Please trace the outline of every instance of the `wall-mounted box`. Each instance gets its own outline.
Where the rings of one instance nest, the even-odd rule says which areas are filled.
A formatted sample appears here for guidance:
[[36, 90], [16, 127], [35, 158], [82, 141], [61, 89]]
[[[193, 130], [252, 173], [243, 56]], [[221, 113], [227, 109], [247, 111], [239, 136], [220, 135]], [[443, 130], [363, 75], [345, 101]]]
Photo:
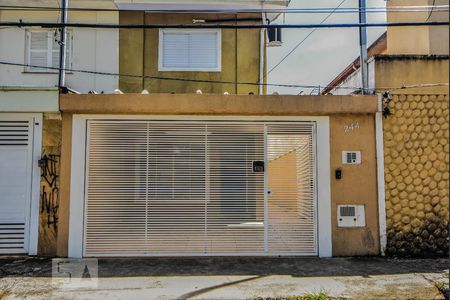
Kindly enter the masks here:
[[343, 151], [342, 154], [342, 162], [343, 164], [352, 165], [357, 165], [361, 164], [362, 161], [361, 156], [361, 151]]
[[365, 214], [365, 205], [338, 205], [337, 214], [338, 223], [338, 227], [366, 227]]

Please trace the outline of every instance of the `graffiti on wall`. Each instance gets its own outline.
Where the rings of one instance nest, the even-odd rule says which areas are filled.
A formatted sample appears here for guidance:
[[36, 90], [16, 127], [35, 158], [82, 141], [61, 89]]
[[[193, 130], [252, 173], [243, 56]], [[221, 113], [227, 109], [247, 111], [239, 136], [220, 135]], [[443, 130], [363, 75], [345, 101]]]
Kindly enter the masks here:
[[59, 195], [58, 164], [60, 159], [60, 155], [45, 155], [39, 162], [41, 170], [41, 178], [43, 179], [42, 184], [43, 182], [41, 193], [41, 214], [47, 214], [47, 223], [48, 227], [53, 226], [56, 230], [58, 223]]

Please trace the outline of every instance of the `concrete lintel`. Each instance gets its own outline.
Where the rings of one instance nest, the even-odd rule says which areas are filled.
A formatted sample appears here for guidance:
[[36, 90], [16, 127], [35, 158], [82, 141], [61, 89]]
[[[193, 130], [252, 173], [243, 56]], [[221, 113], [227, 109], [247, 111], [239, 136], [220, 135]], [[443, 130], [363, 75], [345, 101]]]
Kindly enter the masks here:
[[87, 94], [80, 95], [66, 94], [60, 96], [60, 111], [78, 114], [144, 114], [167, 115], [260, 115], [285, 116], [295, 116], [306, 115], [311, 116], [341, 114], [375, 114], [377, 110], [377, 96], [267, 96], [245, 95], [225, 95], [209, 94], [205, 95], [191, 94], [152, 94], [148, 95], [136, 94], [103, 94], [99, 95]]
[[0, 112], [59, 112], [58, 101], [58, 90], [50, 88], [26, 88], [0, 87]]

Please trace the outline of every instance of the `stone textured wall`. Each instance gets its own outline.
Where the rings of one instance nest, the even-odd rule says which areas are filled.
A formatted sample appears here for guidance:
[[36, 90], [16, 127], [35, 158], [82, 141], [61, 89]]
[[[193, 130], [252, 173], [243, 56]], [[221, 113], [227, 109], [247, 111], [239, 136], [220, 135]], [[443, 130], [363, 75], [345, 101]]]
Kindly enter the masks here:
[[387, 227], [387, 254], [397, 256], [418, 256], [422, 257], [447, 256], [449, 251], [449, 234], [448, 229], [449, 211], [449, 124], [448, 95], [393, 95], [393, 99], [388, 105], [391, 114], [384, 121], [386, 199]]

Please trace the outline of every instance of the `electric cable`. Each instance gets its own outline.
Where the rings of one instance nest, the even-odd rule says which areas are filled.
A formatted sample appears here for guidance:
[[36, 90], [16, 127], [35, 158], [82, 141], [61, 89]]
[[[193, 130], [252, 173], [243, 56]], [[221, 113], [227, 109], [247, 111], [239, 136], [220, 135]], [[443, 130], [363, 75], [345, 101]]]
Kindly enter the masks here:
[[207, 24], [126, 24], [114, 24], [82, 23], [69, 23], [47, 22], [26, 22], [20, 21], [18, 22], [0, 22], [0, 27], [31, 27], [54, 28], [70, 27], [73, 28], [88, 28], [111, 29], [267, 29], [271, 28], [294, 29], [328, 28], [349, 28], [372, 27], [404, 27], [427, 26], [442, 26], [449, 25], [449, 21], [421, 22], [393, 22], [371, 23], [350, 23], [316, 24], [232, 24], [217, 24], [213, 25]]
[[[262, 77], [262, 80], [263, 80], [277, 68], [292, 54], [310, 37], [313, 33], [317, 31], [318, 28], [315, 28], [305, 37], [290, 51], [273, 67]], [[319, 24], [323, 24], [326, 21], [333, 15], [335, 11], [341, 7], [346, 1], [347, 0], [342, 0], [337, 7], [336, 7], [334, 11], [333, 11], [322, 20]]]
[[[108, 72], [104, 72], [87, 70], [68, 68], [62, 69], [67, 72], [99, 75], [106, 76], [125, 77], [147, 79], [172, 81], [195, 82], [200, 83], [223, 84], [232, 84], [245, 85], [258, 86], [260, 85], [277, 87], [298, 88], [316, 88], [322, 85], [312, 85], [290, 84], [266, 83], [245, 82], [210, 80], [191, 79], [187, 78], [166, 77], [158, 76], [140, 75]], [[387, 87], [376, 88], [378, 90], [394, 90], [416, 88], [436, 87], [443, 86], [449, 86], [449, 83], [425, 83], [421, 84], [407, 86]], [[45, 69], [59, 71], [60, 67], [54, 67], [34, 65], [19, 63], [0, 61], [0, 65], [4, 65], [24, 67], [40, 69]], [[362, 87], [351, 87], [331, 86], [334, 88], [341, 89], [362, 90]], [[365, 89], [370, 92], [374, 92], [374, 89]]]

